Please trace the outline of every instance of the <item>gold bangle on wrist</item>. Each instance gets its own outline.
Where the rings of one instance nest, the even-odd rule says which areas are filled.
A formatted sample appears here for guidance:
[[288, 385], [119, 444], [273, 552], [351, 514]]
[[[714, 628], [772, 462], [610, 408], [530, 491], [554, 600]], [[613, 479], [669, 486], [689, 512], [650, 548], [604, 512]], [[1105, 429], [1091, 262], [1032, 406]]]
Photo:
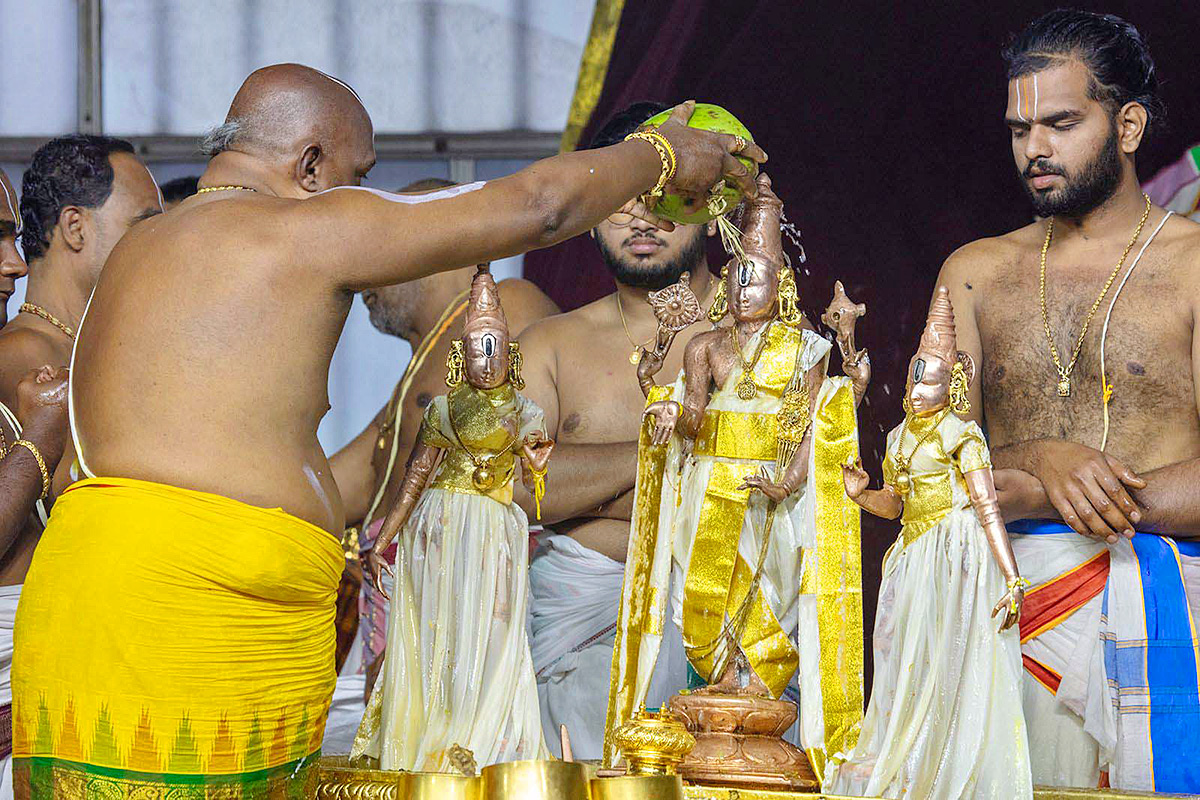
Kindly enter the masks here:
[[25, 439], [18, 439], [11, 445], [14, 450], [17, 446], [25, 447], [31, 453], [37, 464], [42, 480], [42, 491], [38, 500], [45, 499], [49, 492], [51, 483], [50, 475], [45, 461], [36, 445]]
[[662, 168], [657, 182], [654, 188], [647, 193], [644, 197], [660, 197], [666, 184], [674, 177], [677, 166], [676, 155], [670, 143], [662, 134], [652, 130], [636, 131], [626, 137], [626, 141], [635, 140], [642, 140], [651, 144], [659, 156]]
[[1023, 590], [1031, 586], [1030, 581], [1019, 576], [1008, 581], [1006, 585], [1010, 596], [1010, 608], [1013, 614], [1019, 613], [1014, 593], [1018, 588]]

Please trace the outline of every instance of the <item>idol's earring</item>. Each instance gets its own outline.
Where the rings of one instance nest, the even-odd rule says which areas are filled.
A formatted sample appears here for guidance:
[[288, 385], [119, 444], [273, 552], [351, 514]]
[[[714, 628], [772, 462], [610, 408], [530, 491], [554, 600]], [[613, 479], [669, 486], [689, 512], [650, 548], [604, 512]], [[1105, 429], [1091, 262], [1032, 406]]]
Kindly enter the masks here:
[[968, 377], [961, 361], [956, 361], [952, 369], [949, 390], [950, 409], [956, 414], [962, 416], [970, 412], [971, 406], [967, 396], [968, 382]]
[[796, 326], [800, 325], [803, 317], [799, 309], [798, 291], [790, 264], [785, 264], [780, 273], [777, 296], [780, 320], [789, 325]]
[[453, 388], [461, 384], [464, 379], [464, 366], [465, 362], [464, 347], [462, 340], [455, 340], [453, 343], [446, 360], [447, 371], [445, 382], [448, 387]]
[[515, 389], [520, 390], [526, 387], [522, 375], [523, 359], [518, 342], [509, 342], [509, 380]]
[[708, 316], [713, 325], [717, 324], [725, 317], [728, 312], [727, 287], [727, 279], [729, 270], [727, 265], [721, 269], [720, 282], [712, 304], [708, 312]]
[[902, 408], [906, 414], [912, 414], [912, 409], [910, 400], [907, 394], [906, 394], [902, 401]]

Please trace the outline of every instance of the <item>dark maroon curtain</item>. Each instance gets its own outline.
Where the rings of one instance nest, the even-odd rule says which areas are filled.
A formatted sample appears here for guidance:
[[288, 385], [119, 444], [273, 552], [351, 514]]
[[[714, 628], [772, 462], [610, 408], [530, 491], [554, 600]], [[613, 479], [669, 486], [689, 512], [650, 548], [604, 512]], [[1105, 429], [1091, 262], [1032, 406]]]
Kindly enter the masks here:
[[[810, 3], [763, 0], [627, 0], [603, 92], [585, 138], [612, 113], [639, 98], [673, 103], [691, 98], [723, 105], [740, 118], [771, 156], [767, 169], [792, 221], [800, 227], [809, 259], [798, 278], [802, 300], [813, 322], [829, 299], [834, 279], [842, 278], [851, 297], [869, 306], [857, 340], [871, 352], [876, 375], [860, 416], [864, 460], [877, 479], [884, 432], [899, 420], [904, 368], [919, 338], [934, 279], [943, 260], [962, 243], [1027, 224], [1031, 211], [1017, 182], [1003, 116], [1007, 94], [999, 48], [1023, 23], [1063, 3], [1014, 0], [1003, 3]], [[1114, 2], [1074, 4], [1125, 16], [1147, 36], [1158, 67], [1168, 111], [1168, 126], [1145, 143], [1138, 156], [1143, 178], [1182, 155], [1184, 149], [1200, 140], [1200, 96], [1196, 92], [1200, 14], [1193, 2]], [[591, 241], [582, 237], [527, 256], [525, 272], [564, 308], [572, 308], [613, 290], [613, 284]], [[883, 554], [896, 528], [864, 517], [864, 602], [870, 629]], [[1036, 298], [1029, 297], [1031, 314], [1036, 318]], [[709, 264], [724, 263], [715, 250]]]

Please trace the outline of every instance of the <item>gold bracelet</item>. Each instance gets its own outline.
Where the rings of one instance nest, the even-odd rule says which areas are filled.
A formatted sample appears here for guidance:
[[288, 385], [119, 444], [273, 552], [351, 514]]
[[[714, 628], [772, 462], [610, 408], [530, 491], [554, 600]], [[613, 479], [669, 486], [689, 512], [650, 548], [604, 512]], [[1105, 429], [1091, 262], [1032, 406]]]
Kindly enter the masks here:
[[541, 513], [540, 504], [545, 495], [546, 490], [545, 483], [545, 479], [548, 472], [548, 465], [540, 470], [535, 469], [532, 465], [526, 462], [529, 472], [533, 478], [536, 519], [541, 521]]
[[626, 141], [635, 140], [641, 140], [646, 141], [654, 147], [659, 156], [662, 168], [658, 181], [653, 189], [646, 193], [645, 197], [661, 197], [665, 186], [675, 175], [677, 164], [675, 152], [667, 139], [657, 131], [647, 130], [635, 132], [626, 137]]
[[47, 466], [41, 454], [36, 445], [29, 441], [24, 439], [18, 439], [11, 445], [14, 449], [19, 446], [25, 447], [33, 456], [37, 464], [42, 480], [42, 490], [39, 500], [45, 499], [49, 492], [51, 484], [51, 480]]

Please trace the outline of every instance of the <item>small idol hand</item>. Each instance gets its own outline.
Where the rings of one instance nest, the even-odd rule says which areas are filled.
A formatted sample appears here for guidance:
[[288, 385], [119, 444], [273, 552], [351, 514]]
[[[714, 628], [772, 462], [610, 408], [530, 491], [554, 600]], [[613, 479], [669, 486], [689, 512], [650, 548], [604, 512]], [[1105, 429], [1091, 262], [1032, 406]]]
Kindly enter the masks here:
[[1019, 584], [1008, 590], [993, 609], [991, 616], [995, 618], [1000, 612], [1004, 614], [1003, 621], [1000, 627], [1001, 631], [1008, 629], [1019, 623], [1025, 595], [1024, 588]]
[[847, 496], [852, 499], [858, 498], [866, 489], [869, 483], [869, 474], [862, 468], [861, 459], [856, 458], [853, 462], [842, 465], [843, 479]]
[[375, 590], [387, 600], [391, 599], [387, 592], [383, 587], [381, 574], [385, 571], [390, 578], [395, 579], [393, 568], [387, 561], [383, 554], [391, 542], [390, 538], [386, 539], [381, 535], [377, 540], [375, 544], [364, 556], [365, 570]]
[[744, 481], [738, 488], [744, 490], [758, 491], [765, 495], [769, 500], [777, 504], [783, 502], [790, 494], [786, 487], [776, 483], [761, 475], [752, 474], [745, 476]]
[[844, 374], [855, 382], [864, 384], [869, 383], [871, 375], [871, 364], [869, 356], [866, 349], [862, 349], [848, 358], [843, 359], [843, 370]]
[[667, 443], [675, 431], [681, 408], [678, 402], [670, 400], [666, 400], [648, 404], [644, 416], [653, 418], [654, 426], [651, 436], [651, 443], [655, 445], [662, 445]]

